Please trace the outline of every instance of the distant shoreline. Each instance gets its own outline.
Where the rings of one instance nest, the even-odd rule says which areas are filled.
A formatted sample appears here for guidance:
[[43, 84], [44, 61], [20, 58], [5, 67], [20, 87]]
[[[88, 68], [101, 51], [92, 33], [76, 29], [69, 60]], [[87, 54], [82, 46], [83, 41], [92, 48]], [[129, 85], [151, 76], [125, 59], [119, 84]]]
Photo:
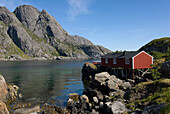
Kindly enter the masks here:
[[9, 59], [0, 58], [0, 61], [41, 61], [54, 60], [88, 60], [92, 59], [96, 60], [97, 59], [101, 59], [99, 58], [80, 58], [72, 57], [68, 57], [58, 56], [60, 57], [48, 58], [43, 58], [45, 57], [37, 58], [27, 58], [17, 59], [13, 58]]

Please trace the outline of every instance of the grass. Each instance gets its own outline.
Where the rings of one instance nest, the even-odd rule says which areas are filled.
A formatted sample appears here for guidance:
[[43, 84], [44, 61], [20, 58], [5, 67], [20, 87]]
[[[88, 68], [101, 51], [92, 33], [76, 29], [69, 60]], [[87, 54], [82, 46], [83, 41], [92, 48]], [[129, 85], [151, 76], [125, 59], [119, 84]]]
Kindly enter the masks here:
[[158, 80], [150, 82], [143, 82], [137, 85], [135, 88], [135, 89], [139, 90], [137, 89], [142, 89], [143, 91], [147, 91], [145, 90], [152, 87], [152, 91], [147, 98], [146, 98], [139, 100], [135, 101], [135, 103], [145, 103], [147, 102], [151, 104], [157, 104], [166, 103], [170, 103], [170, 79], [162, 79], [164, 80], [160, 79], [162, 80]]
[[162, 114], [169, 114], [170, 112], [170, 104], [168, 104], [168, 105], [161, 109], [159, 113]]

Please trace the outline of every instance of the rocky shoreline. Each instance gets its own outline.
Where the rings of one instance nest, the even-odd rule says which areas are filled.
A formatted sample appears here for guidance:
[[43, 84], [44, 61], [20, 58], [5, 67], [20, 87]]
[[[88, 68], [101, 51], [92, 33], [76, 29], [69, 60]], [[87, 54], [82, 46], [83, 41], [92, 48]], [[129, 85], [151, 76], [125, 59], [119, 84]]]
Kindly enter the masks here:
[[[36, 57], [32, 58], [28, 57], [30, 58], [23, 58], [17, 55], [12, 55], [7, 58], [0, 58], [0, 61], [31, 61], [46, 60], [86, 60], [87, 58], [80, 58], [72, 57], [58, 56], [59, 57], [56, 56], [52, 58], [39, 57], [39, 58]], [[97, 58], [88, 58], [90, 59], [99, 59]]]
[[82, 78], [85, 88], [82, 95], [75, 93], [70, 93], [66, 108], [61, 107], [57, 107], [54, 103], [41, 103], [33, 104], [28, 102], [26, 103], [21, 102], [17, 103], [16, 100], [21, 98], [23, 96], [20, 94], [18, 94], [18, 87], [15, 85], [6, 84], [5, 79], [0, 74], [0, 113], [9, 114], [9, 113], [20, 114], [38, 113], [42, 114], [46, 113], [67, 114], [118, 114], [122, 113], [143, 114], [153, 114], [161, 112], [168, 114], [170, 103], [169, 104], [170, 98], [169, 99], [170, 85], [170, 79], [166, 78], [154, 81], [149, 76], [141, 78], [136, 76], [135, 80], [129, 79], [121, 79], [113, 75], [111, 69], [102, 67], [98, 67], [90, 63], [85, 63], [82, 70]]

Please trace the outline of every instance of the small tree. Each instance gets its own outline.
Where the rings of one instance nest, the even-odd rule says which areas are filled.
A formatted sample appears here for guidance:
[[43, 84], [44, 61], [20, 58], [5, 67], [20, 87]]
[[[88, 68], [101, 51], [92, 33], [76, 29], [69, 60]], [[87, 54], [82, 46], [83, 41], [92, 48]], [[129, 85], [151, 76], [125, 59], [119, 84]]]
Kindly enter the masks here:
[[158, 80], [156, 79], [160, 78], [161, 73], [158, 72], [158, 66], [157, 66], [154, 64], [151, 65], [152, 67], [150, 70], [152, 76], [154, 80]]

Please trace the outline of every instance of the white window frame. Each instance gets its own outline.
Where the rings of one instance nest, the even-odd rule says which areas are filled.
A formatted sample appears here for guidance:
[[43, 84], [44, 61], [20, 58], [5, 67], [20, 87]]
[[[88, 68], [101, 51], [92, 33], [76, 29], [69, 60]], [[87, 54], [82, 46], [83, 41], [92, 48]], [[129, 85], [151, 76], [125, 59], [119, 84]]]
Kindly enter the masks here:
[[113, 58], [113, 64], [117, 64], [117, 62], [116, 58]]
[[105, 58], [105, 63], [109, 64], [108, 63], [108, 58]]
[[130, 64], [130, 59], [128, 58], [127, 60], [125, 57], [125, 64]]

